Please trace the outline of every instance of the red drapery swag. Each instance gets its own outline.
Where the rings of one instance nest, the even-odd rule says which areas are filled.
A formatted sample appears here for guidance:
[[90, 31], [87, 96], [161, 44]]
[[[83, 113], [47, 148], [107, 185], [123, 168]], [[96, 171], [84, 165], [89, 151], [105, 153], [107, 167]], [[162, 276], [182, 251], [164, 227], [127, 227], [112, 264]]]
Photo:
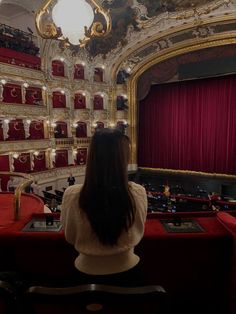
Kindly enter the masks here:
[[[10, 171], [10, 169], [9, 156], [7, 155], [0, 155], [0, 171]], [[7, 182], [8, 182], [10, 177], [8, 176], [0, 176], [1, 180], [0, 185], [1, 190], [3, 191], [7, 191]]]
[[31, 171], [31, 166], [30, 153], [21, 153], [18, 158], [14, 158], [14, 164], [13, 162], [14, 167], [14, 171], [17, 172], [21, 172], [26, 173]]
[[52, 75], [57, 76], [64, 77], [65, 75], [64, 67], [64, 63], [62, 61], [58, 60], [53, 60], [52, 63]]
[[84, 165], [86, 164], [87, 154], [87, 148], [79, 148], [77, 151], [77, 159], [76, 161], [78, 165]]
[[7, 140], [24, 140], [25, 138], [25, 134], [24, 125], [21, 119], [10, 120], [9, 125], [8, 136], [9, 136]]
[[4, 140], [3, 133], [3, 121], [0, 120], [0, 141], [3, 141]]
[[86, 100], [85, 96], [79, 93], [77, 94], [75, 94], [74, 103], [74, 109], [86, 109]]
[[45, 152], [38, 152], [40, 153], [36, 156], [37, 155], [33, 155], [33, 165], [34, 163], [33, 171], [42, 171], [46, 170], [46, 165]]
[[74, 68], [74, 79], [84, 79], [84, 66], [80, 64], [76, 64]]
[[236, 87], [236, 76], [228, 76], [208, 79], [153, 86], [149, 94], [139, 105], [138, 165], [143, 167], [166, 168], [199, 171], [214, 173], [219, 173], [236, 174], [236, 164], [235, 160], [236, 152], [236, 95], [235, 91]]
[[43, 139], [44, 137], [44, 126], [42, 121], [32, 121], [30, 124], [29, 132], [30, 134], [29, 139]]
[[3, 102], [10, 103], [22, 103], [22, 99], [21, 86], [14, 84], [6, 84], [4, 85], [3, 94]]
[[76, 137], [81, 138], [87, 137], [87, 124], [84, 122], [79, 122], [77, 123], [76, 132]]
[[68, 165], [68, 151], [66, 150], [58, 150], [56, 151], [55, 162], [55, 167], [67, 167]]
[[66, 98], [65, 94], [63, 94], [60, 92], [53, 92], [53, 100], [52, 98], [53, 104], [53, 108], [65, 108], [66, 106]]
[[56, 123], [56, 127], [54, 129], [54, 134], [55, 138], [66, 138], [68, 137], [67, 128], [67, 123], [62, 121], [57, 121]]
[[99, 95], [95, 95], [94, 97], [93, 104], [94, 110], [103, 110], [103, 98]]
[[97, 82], [103, 82], [103, 69], [101, 68], [95, 68], [94, 71], [94, 81]]
[[34, 87], [30, 87], [26, 89], [25, 102], [27, 104], [32, 104], [39, 105], [42, 100], [42, 92], [41, 88]]

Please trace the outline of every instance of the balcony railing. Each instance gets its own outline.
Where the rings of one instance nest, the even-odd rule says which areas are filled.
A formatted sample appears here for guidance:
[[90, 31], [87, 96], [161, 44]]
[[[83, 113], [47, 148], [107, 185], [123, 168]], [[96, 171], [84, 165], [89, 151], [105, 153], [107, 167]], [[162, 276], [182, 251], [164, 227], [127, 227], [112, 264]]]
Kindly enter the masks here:
[[85, 138], [75, 138], [75, 144], [81, 146], [88, 146], [90, 144], [91, 140], [91, 138], [89, 137]]
[[56, 138], [55, 141], [56, 146], [62, 148], [70, 147], [74, 145], [74, 139], [72, 138]]

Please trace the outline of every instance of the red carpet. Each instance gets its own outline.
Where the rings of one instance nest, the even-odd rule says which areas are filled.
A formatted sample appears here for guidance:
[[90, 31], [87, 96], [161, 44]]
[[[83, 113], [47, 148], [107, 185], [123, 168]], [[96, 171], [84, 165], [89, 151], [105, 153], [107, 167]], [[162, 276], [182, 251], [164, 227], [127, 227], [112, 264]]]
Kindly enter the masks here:
[[[8, 227], [12, 224], [14, 223], [13, 201], [14, 194], [12, 193], [2, 192], [4, 193], [0, 193], [0, 228], [4, 228]], [[32, 194], [28, 194], [22, 193], [21, 198], [21, 209], [19, 215], [20, 219], [23, 219], [29, 217], [34, 213], [43, 213], [44, 209], [44, 205], [43, 201], [39, 198]]]

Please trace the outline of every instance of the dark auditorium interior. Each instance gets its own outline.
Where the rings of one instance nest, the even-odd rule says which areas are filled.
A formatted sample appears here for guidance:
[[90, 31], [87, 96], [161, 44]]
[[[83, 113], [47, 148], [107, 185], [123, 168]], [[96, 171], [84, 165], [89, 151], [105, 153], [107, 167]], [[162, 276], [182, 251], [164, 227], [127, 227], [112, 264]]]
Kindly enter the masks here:
[[[236, 314], [236, 0], [132, 0], [128, 1], [118, 0], [0, 0], [0, 314], [49, 314], [59, 313], [144, 314]], [[74, 277], [77, 270], [73, 264], [78, 252], [65, 239], [60, 217], [63, 194], [68, 186], [68, 177], [73, 174], [76, 184], [83, 184], [89, 147], [93, 134], [101, 128], [118, 128], [130, 138], [131, 154], [128, 169], [128, 179], [145, 187], [148, 203], [148, 210], [144, 236], [134, 251], [140, 258], [148, 287], [127, 288], [92, 284], [85, 286], [62, 287], [60, 283]], [[94, 16], [88, 24], [82, 24], [82, 37], [73, 37], [79, 25], [87, 16], [76, 18], [85, 2]], [[65, 6], [62, 19], [74, 27], [63, 34], [63, 24], [57, 25], [55, 5], [60, 4]], [[25, 277], [40, 284], [29, 287], [24, 286]], [[67, 9], [75, 5], [73, 17], [66, 15]], [[50, 288], [49, 282], [55, 285]]]

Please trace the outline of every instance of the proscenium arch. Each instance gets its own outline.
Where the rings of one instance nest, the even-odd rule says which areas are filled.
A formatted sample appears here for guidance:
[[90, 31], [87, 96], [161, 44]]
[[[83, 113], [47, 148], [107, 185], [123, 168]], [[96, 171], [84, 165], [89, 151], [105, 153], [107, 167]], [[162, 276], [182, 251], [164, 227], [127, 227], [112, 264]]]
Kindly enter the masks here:
[[151, 67], [161, 62], [183, 54], [196, 51], [219, 46], [223, 46], [227, 45], [236, 44], [236, 31], [232, 33], [227, 33], [219, 34], [208, 37], [186, 42], [182, 42], [181, 44], [175, 45], [165, 50], [157, 56], [153, 56], [146, 59], [135, 67], [131, 77], [129, 78], [127, 89], [128, 87], [129, 109], [129, 134], [131, 141], [131, 161], [130, 161], [133, 170], [137, 170], [137, 123], [138, 125], [137, 116], [138, 109], [137, 106], [137, 85], [139, 77], [147, 70]]

